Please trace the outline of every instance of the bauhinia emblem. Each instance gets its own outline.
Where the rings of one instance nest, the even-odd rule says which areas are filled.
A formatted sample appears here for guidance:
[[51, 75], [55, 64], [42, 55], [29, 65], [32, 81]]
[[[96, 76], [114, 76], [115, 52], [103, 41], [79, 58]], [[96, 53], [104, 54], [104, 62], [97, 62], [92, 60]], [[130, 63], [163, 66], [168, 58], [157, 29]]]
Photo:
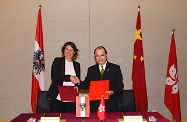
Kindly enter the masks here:
[[99, 109], [99, 112], [105, 112], [105, 105], [104, 107], [101, 103], [98, 109]]
[[45, 70], [44, 64], [44, 60], [43, 53], [41, 50], [36, 50], [38, 51], [34, 52], [33, 63], [33, 74], [36, 75], [42, 73], [40, 72]]
[[170, 76], [166, 78], [166, 84], [168, 85], [172, 85], [172, 92], [170, 93], [175, 94], [178, 92], [178, 80], [177, 71], [175, 67], [174, 68], [174, 64], [170, 67], [169, 72], [169, 74]]

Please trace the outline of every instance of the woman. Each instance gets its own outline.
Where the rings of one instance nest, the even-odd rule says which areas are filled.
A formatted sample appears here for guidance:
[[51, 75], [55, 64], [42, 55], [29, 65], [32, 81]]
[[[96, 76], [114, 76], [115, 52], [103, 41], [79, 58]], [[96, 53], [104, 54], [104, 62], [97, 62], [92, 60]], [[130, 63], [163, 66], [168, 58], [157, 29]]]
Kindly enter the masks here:
[[[73, 56], [76, 56], [78, 51], [77, 47], [76, 46], [73, 42], [66, 42], [63, 46], [61, 52], [62, 50], [63, 57], [56, 57], [53, 62], [51, 70], [51, 73], [52, 83], [49, 89], [47, 94], [47, 98], [49, 99], [50, 112], [52, 113], [71, 112], [75, 112], [76, 110], [76, 106], [75, 102], [62, 102], [60, 101], [60, 97], [58, 89], [58, 85], [75, 85], [79, 83], [80, 75], [80, 64], [77, 62], [73, 60]], [[67, 94], [69, 93], [65, 93], [63, 94]]]

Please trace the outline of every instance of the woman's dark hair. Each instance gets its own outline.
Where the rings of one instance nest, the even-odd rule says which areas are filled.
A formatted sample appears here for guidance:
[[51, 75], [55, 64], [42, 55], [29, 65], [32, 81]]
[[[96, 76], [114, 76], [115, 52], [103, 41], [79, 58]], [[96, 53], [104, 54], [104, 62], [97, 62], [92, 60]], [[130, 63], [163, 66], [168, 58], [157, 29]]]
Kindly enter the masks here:
[[75, 44], [74, 43], [69, 41], [70, 42], [66, 42], [63, 46], [61, 50], [61, 51], [64, 55], [64, 51], [66, 47], [66, 46], [70, 45], [74, 50], [74, 52], [75, 52], [73, 56], [76, 56], [78, 52], [78, 50]]

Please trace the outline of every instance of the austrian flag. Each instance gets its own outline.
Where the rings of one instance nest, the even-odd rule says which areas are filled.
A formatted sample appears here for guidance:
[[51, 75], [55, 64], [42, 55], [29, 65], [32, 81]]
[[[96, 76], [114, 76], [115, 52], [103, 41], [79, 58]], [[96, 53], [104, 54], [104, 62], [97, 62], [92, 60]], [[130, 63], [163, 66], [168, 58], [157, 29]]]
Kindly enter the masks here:
[[36, 111], [36, 108], [38, 96], [38, 92], [42, 90], [44, 90], [45, 82], [45, 68], [44, 55], [43, 38], [42, 25], [41, 8], [39, 8], [38, 13], [38, 17], [36, 29], [35, 44], [33, 60], [33, 65], [32, 76], [32, 80], [31, 97], [31, 102], [32, 110], [35, 114]]

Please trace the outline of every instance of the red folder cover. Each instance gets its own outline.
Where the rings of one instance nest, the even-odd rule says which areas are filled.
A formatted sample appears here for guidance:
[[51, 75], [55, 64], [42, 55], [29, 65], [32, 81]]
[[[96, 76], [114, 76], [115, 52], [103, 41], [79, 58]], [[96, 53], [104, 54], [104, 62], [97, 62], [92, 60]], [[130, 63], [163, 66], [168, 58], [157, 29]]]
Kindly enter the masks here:
[[97, 81], [92, 81], [90, 82], [89, 95], [90, 101], [99, 100], [103, 99], [102, 98], [102, 95], [104, 95], [104, 99], [109, 99], [109, 94], [105, 92], [109, 91], [109, 80], [99, 80]]
[[76, 100], [76, 96], [78, 96], [77, 90], [73, 88], [76, 86], [67, 86], [59, 85], [58, 88], [60, 95], [61, 101], [64, 102], [75, 102]]

